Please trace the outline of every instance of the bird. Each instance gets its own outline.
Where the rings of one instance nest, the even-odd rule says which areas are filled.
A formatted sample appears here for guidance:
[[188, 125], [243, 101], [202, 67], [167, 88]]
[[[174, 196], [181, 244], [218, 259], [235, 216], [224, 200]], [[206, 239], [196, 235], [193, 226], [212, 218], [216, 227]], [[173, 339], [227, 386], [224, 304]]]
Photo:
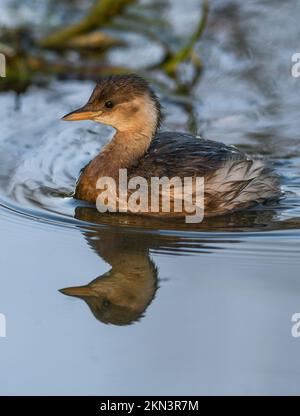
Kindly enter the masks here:
[[[144, 78], [136, 74], [122, 74], [105, 77], [95, 87], [87, 103], [82, 107], [65, 115], [62, 119], [67, 121], [90, 120], [114, 127], [115, 133], [112, 138], [87, 166], [83, 168], [76, 185], [74, 198], [95, 204], [103, 191], [98, 185], [99, 179], [109, 177], [117, 182], [120, 177], [120, 172], [125, 169], [128, 181], [133, 178], [142, 178], [149, 186], [149, 194], [154, 186], [151, 178], [181, 179], [188, 178], [202, 178], [204, 183], [203, 198], [203, 217], [210, 217], [228, 214], [238, 210], [248, 209], [256, 205], [279, 199], [281, 195], [280, 176], [264, 160], [251, 158], [236, 147], [183, 132], [171, 131], [160, 132], [162, 121], [162, 107], [156, 93]], [[148, 197], [145, 204], [140, 203], [139, 209], [131, 209], [126, 204], [125, 209], [129, 213], [159, 217], [182, 217], [188, 215], [184, 203], [181, 210], [175, 209], [178, 198], [175, 185], [169, 188], [169, 210], [164, 210], [163, 201], [165, 189], [158, 187], [158, 209], [152, 211]], [[196, 194], [195, 182], [192, 182], [189, 192], [193, 202]], [[124, 207], [121, 207], [120, 189], [117, 189], [120, 211], [124, 213]], [[127, 196], [133, 195], [132, 189]]]

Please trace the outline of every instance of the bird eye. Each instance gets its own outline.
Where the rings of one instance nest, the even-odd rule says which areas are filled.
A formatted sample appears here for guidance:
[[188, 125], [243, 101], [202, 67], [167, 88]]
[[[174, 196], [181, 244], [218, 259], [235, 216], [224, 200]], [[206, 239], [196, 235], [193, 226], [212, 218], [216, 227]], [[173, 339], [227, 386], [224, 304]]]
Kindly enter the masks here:
[[105, 103], [105, 107], [108, 108], [113, 108], [114, 104], [112, 101], [106, 101]]
[[104, 308], [108, 308], [109, 307], [111, 303], [108, 299], [104, 298], [102, 301], [102, 305]]

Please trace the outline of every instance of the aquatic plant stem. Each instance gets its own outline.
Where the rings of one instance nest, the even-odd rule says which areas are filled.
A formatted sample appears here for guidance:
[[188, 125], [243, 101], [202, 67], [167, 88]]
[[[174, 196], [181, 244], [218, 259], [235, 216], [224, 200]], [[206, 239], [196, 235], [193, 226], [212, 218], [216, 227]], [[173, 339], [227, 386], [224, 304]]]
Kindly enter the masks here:
[[81, 35], [102, 26], [107, 23], [115, 16], [121, 13], [124, 8], [129, 5], [134, 3], [137, 0], [97, 0], [87, 17], [81, 21], [56, 32], [39, 41], [39, 45], [45, 48], [54, 48], [58, 45], [71, 39], [76, 36]]
[[[198, 26], [193, 34], [185, 46], [181, 50], [169, 57], [167, 59], [160, 67], [170, 76], [174, 78], [176, 75], [176, 70], [180, 63], [181, 63], [189, 58], [193, 57], [194, 60], [196, 56], [193, 56], [193, 50], [196, 42], [200, 39], [206, 27], [208, 18], [209, 10], [209, 0], [203, 0], [202, 11], [202, 16], [199, 22]], [[197, 67], [200, 68], [202, 67], [202, 63], [200, 57], [197, 57]]]

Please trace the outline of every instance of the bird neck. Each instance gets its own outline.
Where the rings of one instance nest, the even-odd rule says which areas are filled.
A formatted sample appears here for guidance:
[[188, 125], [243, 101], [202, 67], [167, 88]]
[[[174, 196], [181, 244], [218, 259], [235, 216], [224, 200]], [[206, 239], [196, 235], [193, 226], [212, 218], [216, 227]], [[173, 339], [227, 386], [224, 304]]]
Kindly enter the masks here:
[[142, 157], [147, 150], [151, 142], [151, 138], [138, 135], [131, 136], [130, 141], [130, 145], [127, 141], [127, 134], [123, 132], [117, 132], [113, 138], [96, 157], [95, 157], [90, 166], [94, 171], [97, 177], [110, 176], [108, 177], [117, 178], [119, 174], [119, 170], [128, 168], [134, 164], [140, 157]]
[[119, 169], [129, 168], [137, 162], [147, 151], [156, 132], [157, 124], [157, 120], [149, 117], [149, 113], [146, 117], [137, 117], [128, 125], [126, 129], [117, 130], [111, 141], [104, 147], [98, 156], [94, 159], [92, 163], [98, 166], [99, 170], [97, 172], [98, 176], [109, 176], [114, 177], [118, 176]]

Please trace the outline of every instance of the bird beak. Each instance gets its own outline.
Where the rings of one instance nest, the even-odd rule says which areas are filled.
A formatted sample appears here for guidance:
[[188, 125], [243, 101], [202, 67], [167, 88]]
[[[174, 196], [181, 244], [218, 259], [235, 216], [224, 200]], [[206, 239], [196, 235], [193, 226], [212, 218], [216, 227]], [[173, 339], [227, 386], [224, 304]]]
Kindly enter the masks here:
[[89, 120], [93, 120], [94, 116], [98, 113], [96, 112], [91, 110], [88, 105], [86, 105], [74, 111], [69, 113], [63, 117], [62, 116], [62, 120], [69, 121]]
[[80, 286], [78, 287], [72, 287], [61, 289], [59, 291], [64, 294], [70, 296], [78, 297], [83, 298], [88, 297], [95, 296], [95, 293], [90, 287], [86, 286]]

